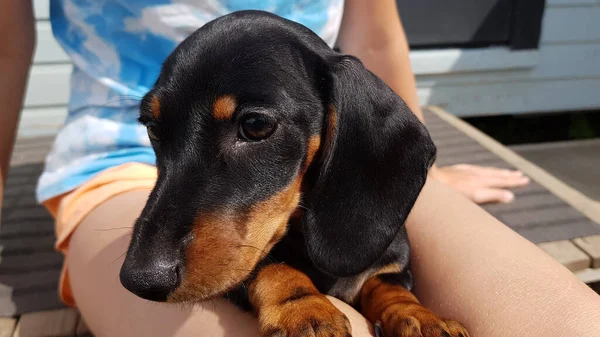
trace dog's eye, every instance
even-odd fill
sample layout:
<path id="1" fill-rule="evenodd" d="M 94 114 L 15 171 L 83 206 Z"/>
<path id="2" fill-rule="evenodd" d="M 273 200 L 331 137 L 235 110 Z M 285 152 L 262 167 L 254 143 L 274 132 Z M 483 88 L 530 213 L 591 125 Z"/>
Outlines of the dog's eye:
<path id="1" fill-rule="evenodd" d="M 160 139 L 160 134 L 158 129 L 155 125 L 151 124 L 150 124 L 146 126 L 148 135 L 151 140 L 155 141 L 159 141 Z"/>
<path id="2" fill-rule="evenodd" d="M 243 139 L 249 141 L 259 141 L 267 138 L 272 135 L 275 130 L 277 125 L 274 120 L 273 120 L 267 116 L 250 116 L 242 121 L 239 130 L 239 136 Z"/>

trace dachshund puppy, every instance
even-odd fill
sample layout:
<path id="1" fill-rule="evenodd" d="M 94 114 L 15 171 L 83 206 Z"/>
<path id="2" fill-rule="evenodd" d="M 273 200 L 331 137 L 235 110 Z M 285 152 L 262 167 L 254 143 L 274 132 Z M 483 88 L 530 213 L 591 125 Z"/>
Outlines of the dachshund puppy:
<path id="1" fill-rule="evenodd" d="M 119 279 L 125 288 L 144 299 L 167 302 L 194 302 L 224 296 L 258 316 L 261 336 L 324 336 L 343 337 L 352 336 L 347 319 L 323 294 L 333 295 L 357 308 L 385 337 L 414 336 L 469 336 L 461 324 L 440 318 L 420 304 L 411 292 L 410 251 L 404 223 L 419 194 L 437 152 L 428 132 L 397 94 L 353 57 L 337 53 L 307 27 L 262 11 L 240 11 L 218 18 L 199 29 L 179 45 L 165 61 L 155 85 L 142 100 L 139 121 L 146 126 L 157 158 L 158 179 L 136 224 Z"/>

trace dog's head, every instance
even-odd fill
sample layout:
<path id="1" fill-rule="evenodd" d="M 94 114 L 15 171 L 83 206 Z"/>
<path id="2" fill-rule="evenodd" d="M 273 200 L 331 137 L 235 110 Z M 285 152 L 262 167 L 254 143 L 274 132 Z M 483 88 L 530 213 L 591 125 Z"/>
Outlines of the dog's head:
<path id="1" fill-rule="evenodd" d="M 395 93 L 354 58 L 336 53 L 306 27 L 263 12 L 243 11 L 222 17 L 204 26 L 180 44 L 166 60 L 156 85 L 144 98 L 141 105 L 140 120 L 146 127 L 157 157 L 158 180 L 134 228 L 132 239 L 120 276 L 124 287 L 144 298 L 161 301 L 184 301 L 205 299 L 227 291 L 247 278 L 255 266 L 285 234 L 289 218 L 299 209 L 308 251 L 314 265 L 330 275 L 345 276 L 360 272 L 376 261 L 400 230 L 422 187 L 435 154 L 435 148 L 425 128 Z"/>

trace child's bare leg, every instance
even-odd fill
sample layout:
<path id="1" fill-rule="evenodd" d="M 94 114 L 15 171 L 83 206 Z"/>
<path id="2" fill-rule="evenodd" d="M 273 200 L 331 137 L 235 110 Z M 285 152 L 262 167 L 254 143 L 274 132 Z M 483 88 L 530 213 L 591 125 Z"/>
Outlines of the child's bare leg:
<path id="1" fill-rule="evenodd" d="M 77 305 L 90 327 L 97 337 L 135 337 L 139 336 L 148 337 L 178 337 L 257 336 L 258 327 L 255 318 L 249 314 L 242 312 L 226 301 L 218 300 L 187 307 L 151 302 L 140 299 L 124 289 L 118 279 L 119 272 L 129 240 L 132 225 L 146 202 L 149 191 L 132 191 L 115 197 L 102 204 L 87 216 L 74 233 L 71 239 L 67 259 L 71 284 Z M 333 303 L 349 317 L 356 337 L 370 336 L 368 325 L 363 317 L 347 305 L 332 298 Z"/>
<path id="2" fill-rule="evenodd" d="M 413 268 L 417 294 L 421 301 L 443 315 L 463 322 L 470 331 L 471 336 L 600 336 L 600 297 L 572 275 L 569 271 L 534 245 L 515 233 L 483 210 L 454 191 L 435 181 L 429 181 L 406 223 L 413 250 Z"/>

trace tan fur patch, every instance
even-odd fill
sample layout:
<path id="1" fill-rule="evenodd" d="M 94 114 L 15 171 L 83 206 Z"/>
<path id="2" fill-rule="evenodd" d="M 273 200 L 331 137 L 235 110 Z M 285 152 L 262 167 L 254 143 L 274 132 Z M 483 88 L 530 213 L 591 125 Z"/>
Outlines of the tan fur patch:
<path id="1" fill-rule="evenodd" d="M 459 322 L 444 320 L 428 309 L 422 306 L 414 295 L 406 289 L 398 285 L 390 284 L 383 281 L 376 275 L 367 281 L 361 291 L 361 313 L 372 322 L 380 322 L 385 336 L 413 335 L 418 336 L 423 335 L 432 336 L 469 337 L 468 332 Z"/>
<path id="2" fill-rule="evenodd" d="M 322 294 L 316 288 L 308 276 L 297 270 L 285 264 L 272 264 L 261 269 L 256 278 L 249 287 L 249 299 L 253 307 L 257 309 L 261 335 L 274 335 L 297 336 L 302 335 L 344 337 L 350 335 L 350 325 L 345 316 Z"/>
<path id="3" fill-rule="evenodd" d="M 187 247 L 186 258 L 185 276 L 179 288 L 169 296 L 169 301 L 176 302 L 205 299 L 227 291 L 245 279 L 250 273 L 254 267 L 285 234 L 288 220 L 300 201 L 300 184 L 301 180 L 298 176 L 292 183 L 269 199 L 258 203 L 252 207 L 247 217 L 236 217 L 225 212 L 209 215 L 202 215 L 197 218 L 193 231 L 193 242 Z M 247 229 L 242 233 L 236 229 L 241 227 Z"/>
<path id="4" fill-rule="evenodd" d="M 237 101 L 233 96 L 229 95 L 220 96 L 214 103 L 213 108 L 213 113 L 214 117 L 218 120 L 227 120 L 231 118 L 237 106 Z"/>
<path id="5" fill-rule="evenodd" d="M 332 287 L 329 292 L 333 296 L 337 297 L 343 300 L 347 303 L 353 304 L 357 304 L 360 299 L 361 290 L 368 279 L 374 276 L 389 273 L 399 273 L 402 268 L 398 263 L 393 263 L 377 270 L 370 269 L 358 275 L 351 277 L 338 279 Z"/>
<path id="6" fill-rule="evenodd" d="M 308 276 L 290 266 L 283 264 L 272 264 L 261 269 L 256 278 L 249 288 L 249 300 L 255 308 L 260 308 L 281 303 L 293 293 L 294 289 L 302 289 L 304 293 L 314 295 L 319 293 Z"/>
<path id="7" fill-rule="evenodd" d="M 335 135 L 337 128 L 337 124 L 338 120 L 337 111 L 334 106 L 329 107 L 328 116 L 328 123 L 327 128 L 326 139 L 325 143 L 326 151 L 331 151 L 335 137 Z"/>
<path id="8" fill-rule="evenodd" d="M 251 243 L 267 252 L 284 236 L 288 220 L 295 210 L 299 203 L 300 199 L 300 193 L 301 177 L 299 176 L 285 189 L 266 201 L 257 204 L 253 206 L 247 221 L 246 226 L 248 230 L 248 234 L 246 238 L 247 242 Z"/>
<path id="9" fill-rule="evenodd" d="M 317 152 L 319 151 L 321 143 L 321 139 L 319 135 L 315 135 L 310 137 L 309 142 L 307 148 L 307 156 L 301 172 L 301 175 L 303 175 L 311 164 Z"/>
<path id="10" fill-rule="evenodd" d="M 151 100 L 151 113 L 152 115 L 155 119 L 159 119 L 161 113 L 160 110 L 160 102 L 158 98 L 159 97 L 154 96 Z"/>
<path id="11" fill-rule="evenodd" d="M 402 267 L 400 264 L 396 263 L 392 263 L 376 271 L 373 275 L 373 276 L 378 275 L 392 273 L 399 273 L 402 271 Z"/>
<path id="12" fill-rule="evenodd" d="M 386 283 L 376 276 L 369 279 L 364 285 L 361 291 L 361 303 L 362 313 L 372 322 L 380 321 L 387 310 L 392 306 L 403 305 L 406 309 L 411 311 L 416 310 L 420 310 L 420 306 L 418 301 L 414 295 L 406 289 L 400 286 Z"/>

